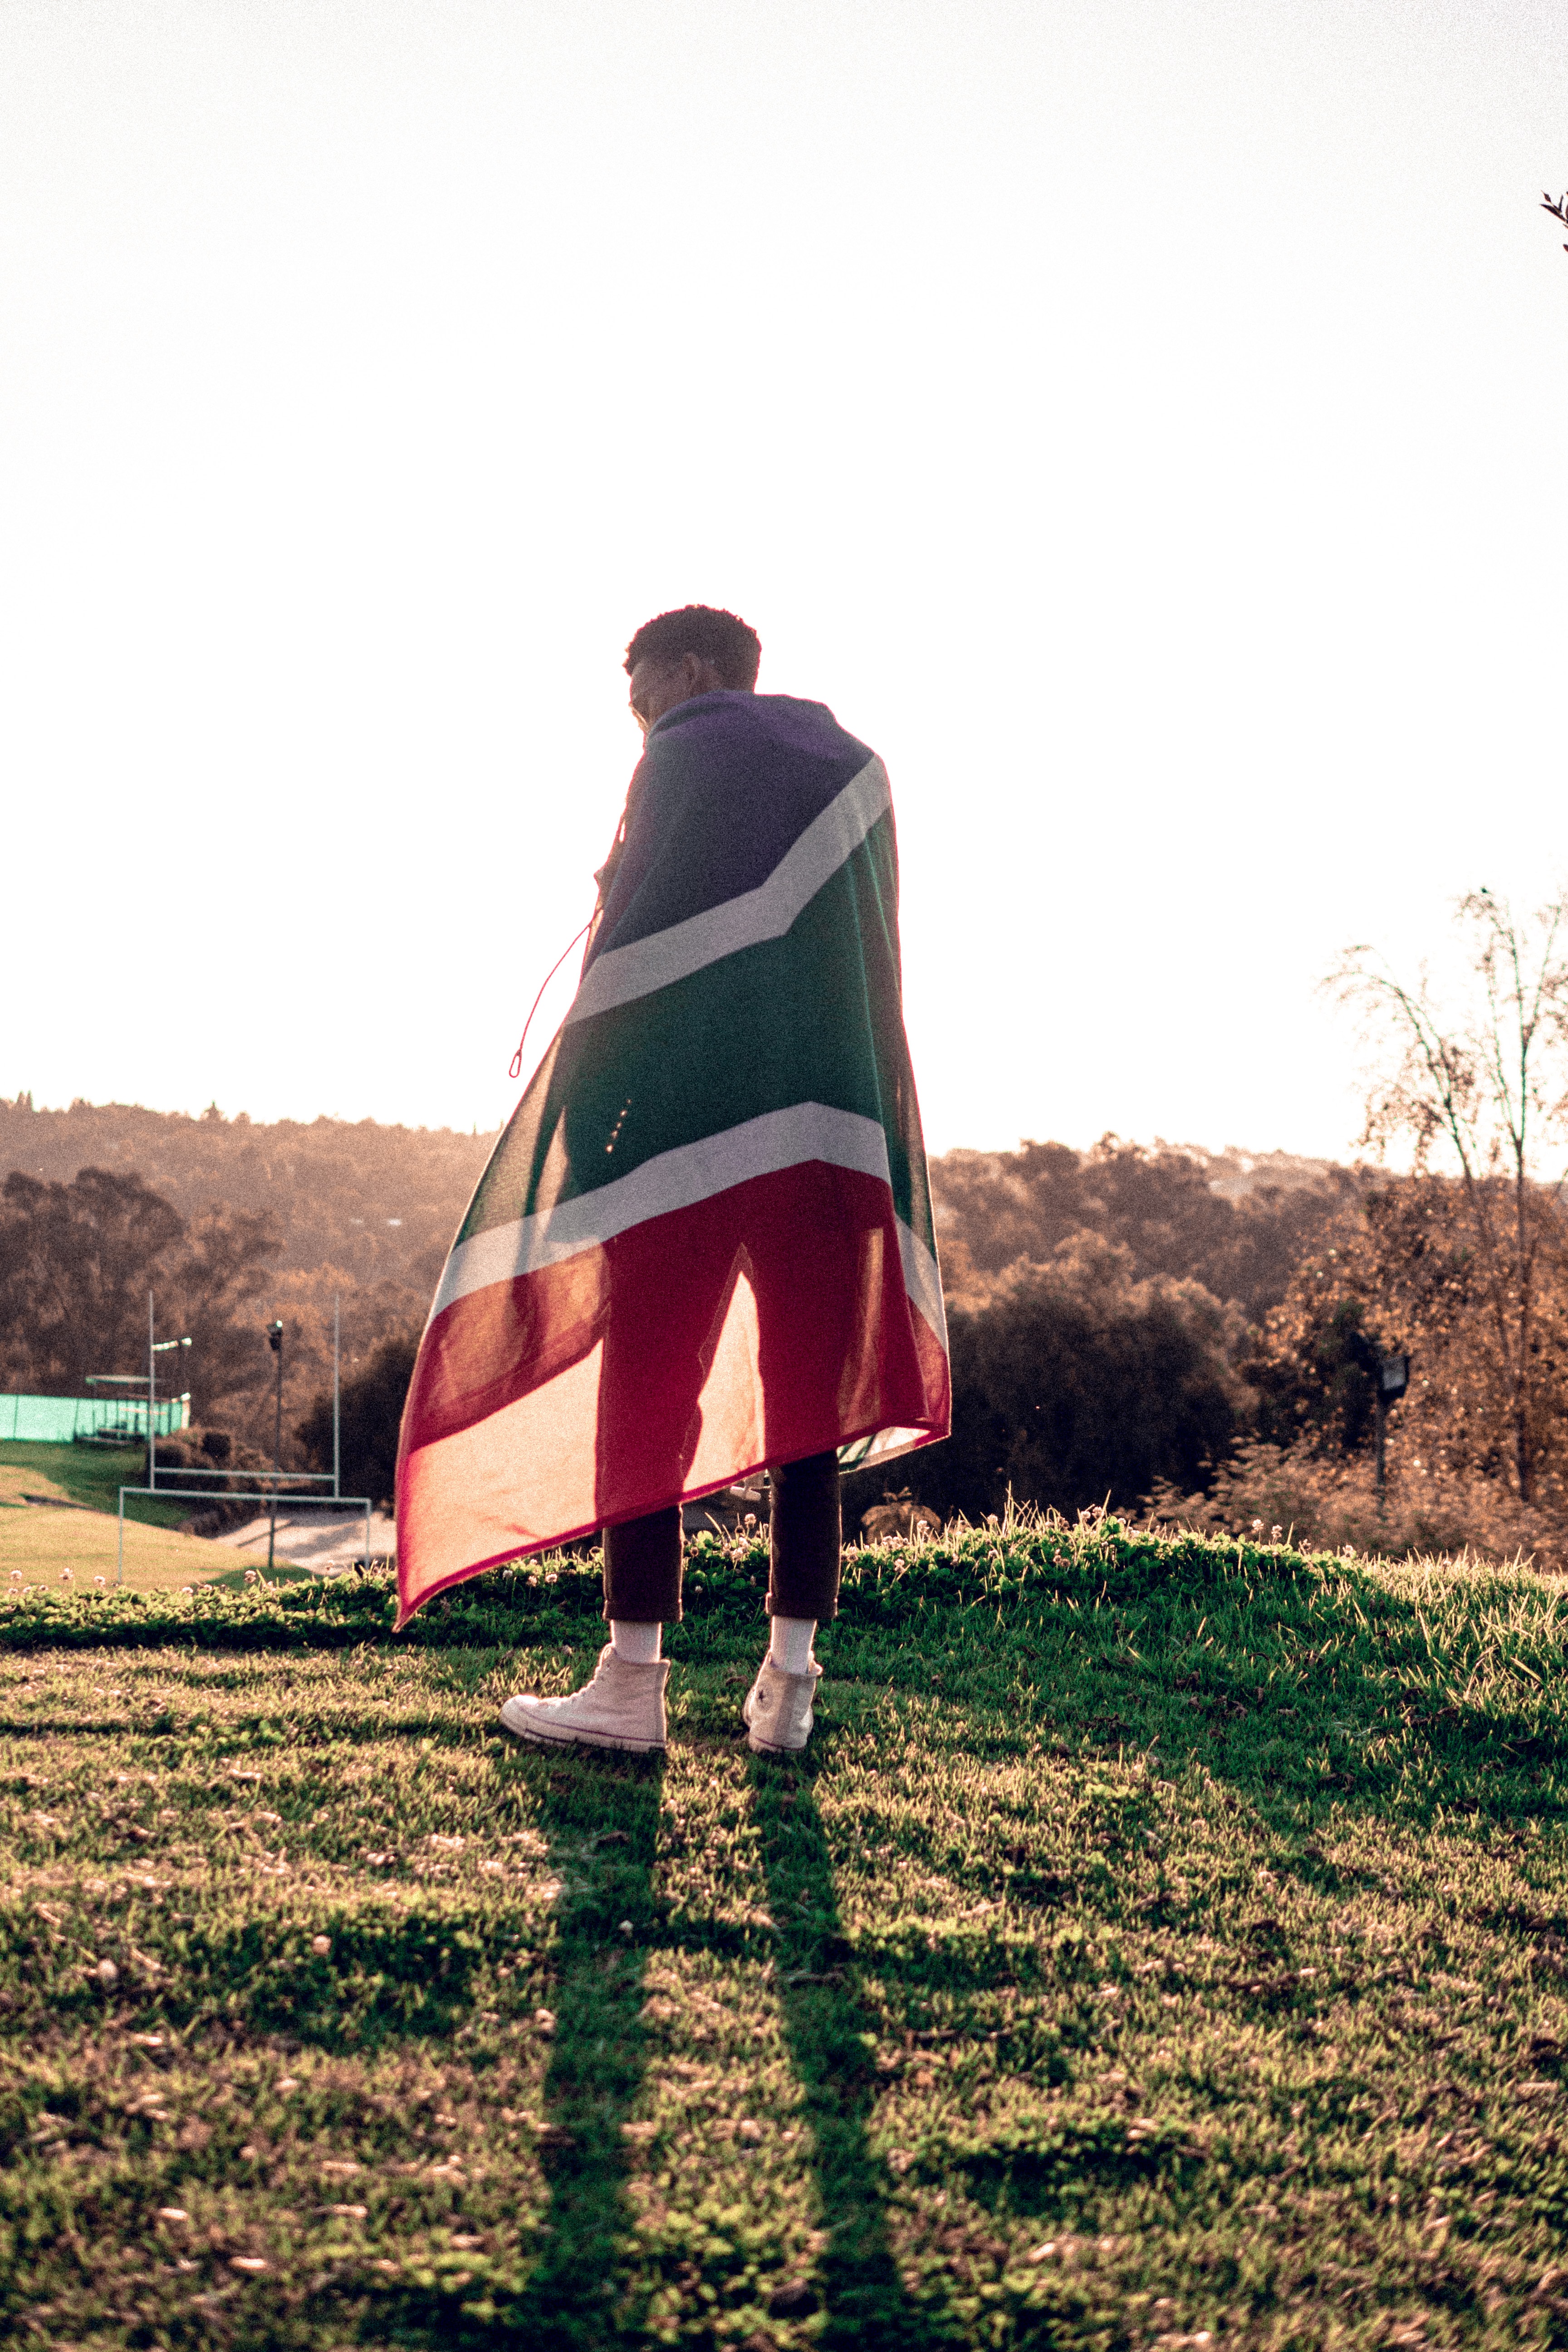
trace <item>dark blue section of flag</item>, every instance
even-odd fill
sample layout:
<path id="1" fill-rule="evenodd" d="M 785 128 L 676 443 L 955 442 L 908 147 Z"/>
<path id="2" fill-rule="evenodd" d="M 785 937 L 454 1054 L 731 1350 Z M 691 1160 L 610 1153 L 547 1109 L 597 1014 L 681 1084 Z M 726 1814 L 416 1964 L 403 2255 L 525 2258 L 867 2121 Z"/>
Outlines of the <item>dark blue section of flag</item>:
<path id="1" fill-rule="evenodd" d="M 826 705 L 793 698 L 720 691 L 682 704 L 654 724 L 628 794 L 626 838 L 605 877 L 604 910 L 584 969 L 604 953 L 647 938 L 761 886 L 803 832 L 872 758 L 869 750 L 840 728 Z"/>

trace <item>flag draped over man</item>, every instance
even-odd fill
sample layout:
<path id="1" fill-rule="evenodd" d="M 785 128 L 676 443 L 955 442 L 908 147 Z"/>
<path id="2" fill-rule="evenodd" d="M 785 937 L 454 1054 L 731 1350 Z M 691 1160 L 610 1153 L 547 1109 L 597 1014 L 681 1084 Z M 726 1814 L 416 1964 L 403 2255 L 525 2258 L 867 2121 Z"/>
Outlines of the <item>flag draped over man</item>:
<path id="1" fill-rule="evenodd" d="M 819 702 L 721 689 L 694 694 L 652 722 L 607 866 L 577 994 L 487 1166 L 450 1253 L 422 1342 L 404 1417 L 397 1488 L 400 1624 L 430 1596 L 497 1562 L 710 1493 L 761 1467 L 837 1449 L 846 1461 L 883 1459 L 947 1434 L 950 1399 L 945 1330 L 920 1118 L 902 1021 L 895 830 L 884 764 Z"/>

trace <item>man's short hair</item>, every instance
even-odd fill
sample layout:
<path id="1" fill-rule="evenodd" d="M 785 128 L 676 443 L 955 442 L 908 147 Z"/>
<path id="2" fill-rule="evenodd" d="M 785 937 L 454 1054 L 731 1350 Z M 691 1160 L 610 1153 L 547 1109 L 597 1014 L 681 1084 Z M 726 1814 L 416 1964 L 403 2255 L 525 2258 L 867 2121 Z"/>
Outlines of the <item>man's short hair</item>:
<path id="1" fill-rule="evenodd" d="M 624 667 L 629 676 L 643 658 L 673 665 L 689 653 L 714 665 L 728 689 L 744 691 L 754 689 L 761 661 L 761 645 L 756 631 L 735 614 L 724 609 L 691 604 L 662 614 L 644 624 L 635 634 L 626 649 Z"/>

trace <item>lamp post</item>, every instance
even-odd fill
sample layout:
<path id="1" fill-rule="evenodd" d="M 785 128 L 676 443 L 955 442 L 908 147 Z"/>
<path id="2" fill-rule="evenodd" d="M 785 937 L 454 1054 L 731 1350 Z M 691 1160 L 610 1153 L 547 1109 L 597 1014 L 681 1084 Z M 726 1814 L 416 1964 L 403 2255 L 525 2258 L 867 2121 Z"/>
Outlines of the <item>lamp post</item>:
<path id="1" fill-rule="evenodd" d="M 1389 1408 L 1404 1395 L 1408 1386 L 1410 1358 L 1406 1351 L 1379 1357 L 1374 1376 L 1376 1491 L 1379 1512 L 1384 1511 L 1385 1496 L 1385 1429 Z"/>
<path id="2" fill-rule="evenodd" d="M 283 1323 L 276 1318 L 267 1328 L 268 1340 L 276 1359 L 275 1436 L 275 1476 L 270 1510 L 268 1568 L 270 1572 L 274 1565 L 277 1506 L 280 1466 L 282 1389 L 283 1381 Z"/>
<path id="3" fill-rule="evenodd" d="M 150 1287 L 148 1295 L 148 1330 L 147 1430 L 148 1483 L 150 1490 L 156 1489 L 155 1418 L 155 1389 L 156 1369 L 155 1322 L 153 1292 Z"/>

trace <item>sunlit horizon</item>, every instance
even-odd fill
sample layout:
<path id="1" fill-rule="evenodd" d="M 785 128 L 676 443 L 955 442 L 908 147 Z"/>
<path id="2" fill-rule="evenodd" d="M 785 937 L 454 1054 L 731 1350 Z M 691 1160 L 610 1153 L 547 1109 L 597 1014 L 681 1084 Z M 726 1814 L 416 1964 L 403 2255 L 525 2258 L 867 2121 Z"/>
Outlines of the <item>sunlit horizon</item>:
<path id="1" fill-rule="evenodd" d="M 820 698 L 888 761 L 900 824 L 908 1022 L 931 1148 L 1121 1135 L 1345 1159 L 1360 1129 L 1354 1041 L 1317 982 L 1350 940 L 1376 940 L 1403 970 L 1445 954 L 1451 901 L 1482 882 L 1531 907 L 1563 874 L 1558 567 L 1568 514 L 1552 394 L 1568 356 L 1568 253 L 1538 198 L 1568 180 L 1568 22 L 1543 5 L 1273 10 L 1254 0 L 888 8 L 579 7 L 142 7 L 53 0 L 0 21 L 0 280 L 14 360 L 0 388 L 8 889 L 0 1095 L 493 1130 L 518 1098 L 506 1072 L 538 982 L 586 914 L 637 751 L 619 656 L 641 620 L 688 599 L 731 605 L 762 632 L 763 689 Z M 531 1061 L 570 993 L 571 960 L 535 1018 Z"/>

